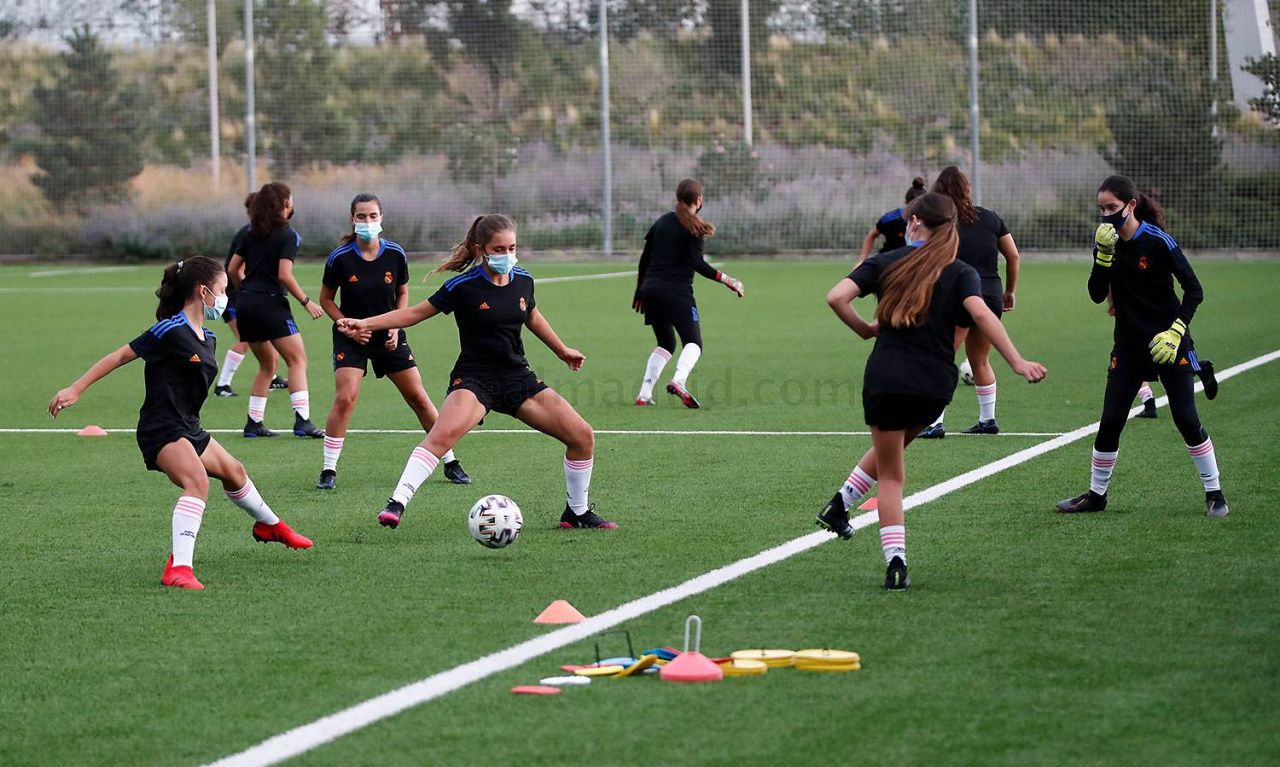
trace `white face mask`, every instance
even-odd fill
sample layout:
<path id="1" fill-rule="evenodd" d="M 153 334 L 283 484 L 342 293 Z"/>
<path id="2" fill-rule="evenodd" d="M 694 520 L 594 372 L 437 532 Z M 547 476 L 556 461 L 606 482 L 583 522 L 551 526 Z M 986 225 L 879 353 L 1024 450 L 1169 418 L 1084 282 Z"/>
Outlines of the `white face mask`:
<path id="1" fill-rule="evenodd" d="M 906 246 L 915 247 L 923 244 L 923 240 L 919 239 L 916 239 L 912 232 L 912 226 L 909 221 L 904 235 Z M 914 233 L 918 236 L 918 225 Z"/>
<path id="2" fill-rule="evenodd" d="M 226 294 L 220 295 L 212 294 L 211 289 L 209 294 L 213 295 L 214 301 L 214 306 L 205 305 L 202 300 L 204 318 L 211 321 L 221 318 L 227 307 L 229 299 Z"/>
<path id="3" fill-rule="evenodd" d="M 380 221 L 372 221 L 370 222 L 359 222 L 354 224 L 354 232 L 359 239 L 364 242 L 370 242 L 379 235 L 382 230 L 382 225 Z"/>

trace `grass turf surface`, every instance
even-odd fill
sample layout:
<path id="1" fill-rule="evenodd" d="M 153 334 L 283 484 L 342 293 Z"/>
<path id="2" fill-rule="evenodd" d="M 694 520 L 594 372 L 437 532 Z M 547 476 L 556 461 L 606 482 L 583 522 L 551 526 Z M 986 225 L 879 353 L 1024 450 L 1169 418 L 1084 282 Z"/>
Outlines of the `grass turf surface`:
<path id="1" fill-rule="evenodd" d="M 865 670 L 851 675 L 810 675 L 788 670 L 691 689 L 647 679 L 604 681 L 548 699 L 516 698 L 505 691 L 592 657 L 593 641 L 579 642 L 301 756 L 299 763 L 818 763 L 854 759 L 965 763 L 1274 763 L 1280 756 L 1275 720 L 1280 672 L 1276 499 L 1280 373 L 1273 362 L 1230 381 L 1200 413 L 1217 446 L 1232 517 L 1207 521 L 1194 471 L 1168 417 L 1128 425 L 1106 514 L 1067 519 L 1049 512 L 1055 500 L 1081 491 L 1088 471 L 1087 439 L 925 505 L 907 515 L 913 586 L 907 594 L 885 594 L 874 527 L 628 623 L 638 645 L 677 644 L 686 613 L 705 617 L 704 652 L 755 646 L 848 648 L 862 652 Z M 321 457 L 319 441 L 217 437 L 245 464 L 275 510 L 318 543 L 309 553 L 253 544 L 246 515 L 214 495 L 201 533 L 195 571 L 210 588 L 197 595 L 159 588 L 175 488 L 143 467 L 129 432 L 93 440 L 58 434 L 1 434 L 0 645 L 0 764 L 203 762 L 376 695 L 547 631 L 528 621 L 553 598 L 567 598 L 589 616 L 803 534 L 869 437 L 600 435 L 592 498 L 624 527 L 612 534 L 553 530 L 564 497 L 559 445 L 540 435 L 473 434 L 457 450 L 477 484 L 459 489 L 433 477 L 394 533 L 372 521 L 417 437 L 405 434 L 350 436 L 333 495 L 312 490 Z M 689 413 L 664 394 L 655 409 L 630 405 L 652 338 L 628 306 L 633 282 L 618 278 L 540 285 L 538 303 L 565 341 L 588 354 L 584 371 L 572 374 L 526 333 L 532 365 L 599 429 L 860 430 L 861 366 L 871 347 L 841 328 L 821 298 L 845 270 L 831 262 L 745 262 L 730 265 L 749 290 L 743 302 L 711 282 L 697 285 L 708 349 L 691 382 L 706 409 Z M 55 390 L 150 324 L 157 267 L 34 278 L 30 267 L 0 268 L 0 315 L 6 348 L 0 427 L 131 427 L 142 395 L 140 362 L 99 383 L 55 423 L 40 414 Z M 1007 431 L 1064 432 L 1098 418 L 1111 322 L 1084 294 L 1087 264 L 1030 263 L 1007 326 L 1025 355 L 1049 365 L 1049 380 L 1031 388 L 998 363 L 1001 427 Z M 1265 309 L 1280 263 L 1197 263 L 1208 297 L 1193 327 L 1198 347 L 1222 369 L 1275 349 L 1280 321 Z M 952 438 L 908 451 L 908 493 L 1037 443 L 1038 437 Z M 521 541 L 498 553 L 477 547 L 465 533 L 465 508 L 489 491 L 515 497 L 527 517 Z M 438 318 L 409 332 L 429 391 L 439 402 L 457 341 L 450 318 Z M 413 419 L 390 385 L 369 376 L 351 428 L 413 428 Z M 314 420 L 321 422 L 332 394 L 327 322 L 306 324 Z M 236 429 L 244 423 L 244 398 L 209 400 L 203 416 L 207 428 Z M 618 271 L 617 264 L 541 265 L 527 262 L 537 278 Z M 976 420 L 973 390 L 961 387 L 947 420 L 954 431 Z M 267 424 L 284 429 L 291 419 L 284 393 L 272 393 Z M 318 283 L 318 265 L 299 266 L 303 285 Z M 246 362 L 235 385 L 245 395 L 254 364 Z M 413 278 L 414 301 L 435 286 Z M 486 428 L 519 426 L 495 414 Z"/>

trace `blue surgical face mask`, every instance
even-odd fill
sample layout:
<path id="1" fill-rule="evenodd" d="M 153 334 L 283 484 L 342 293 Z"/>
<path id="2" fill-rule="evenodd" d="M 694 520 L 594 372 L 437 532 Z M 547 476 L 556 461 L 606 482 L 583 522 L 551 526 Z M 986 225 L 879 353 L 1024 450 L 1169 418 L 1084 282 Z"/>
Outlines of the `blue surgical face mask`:
<path id="1" fill-rule="evenodd" d="M 514 266 L 518 263 L 518 258 L 512 253 L 499 255 L 488 255 L 487 260 L 489 268 L 495 273 L 504 275 L 509 274 Z"/>
<path id="2" fill-rule="evenodd" d="M 904 233 L 905 244 L 909 247 L 916 247 L 922 245 L 924 241 L 923 240 L 915 239 L 911 236 L 910 228 L 910 223 L 908 223 L 907 229 Z"/>
<path id="3" fill-rule="evenodd" d="M 210 293 L 214 298 L 214 306 L 205 305 L 202 301 L 204 319 L 212 321 L 215 321 L 221 318 L 228 304 L 229 299 L 227 295 L 215 295 L 210 289 Z"/>
<path id="4" fill-rule="evenodd" d="M 372 222 L 360 222 L 354 224 L 354 232 L 359 239 L 364 242 L 370 242 L 379 235 L 382 230 L 382 225 L 380 221 L 374 221 Z"/>

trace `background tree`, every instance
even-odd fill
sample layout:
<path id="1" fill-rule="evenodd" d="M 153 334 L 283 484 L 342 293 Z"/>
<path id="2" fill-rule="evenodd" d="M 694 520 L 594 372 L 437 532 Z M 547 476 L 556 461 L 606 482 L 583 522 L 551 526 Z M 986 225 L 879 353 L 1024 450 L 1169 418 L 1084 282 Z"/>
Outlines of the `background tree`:
<path id="1" fill-rule="evenodd" d="M 1280 124 L 1280 59 L 1274 54 L 1270 54 L 1258 59 L 1249 59 L 1247 65 L 1242 69 L 1258 77 L 1263 81 L 1264 93 L 1260 98 L 1251 98 L 1249 102 L 1253 109 L 1261 113 L 1265 119 L 1274 124 Z"/>

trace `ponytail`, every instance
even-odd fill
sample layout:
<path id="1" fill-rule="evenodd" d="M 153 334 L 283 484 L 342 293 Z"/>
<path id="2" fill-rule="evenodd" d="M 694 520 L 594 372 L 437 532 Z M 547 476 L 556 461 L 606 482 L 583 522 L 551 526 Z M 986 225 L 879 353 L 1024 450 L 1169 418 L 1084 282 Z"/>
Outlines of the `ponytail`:
<path id="1" fill-rule="evenodd" d="M 1157 227 L 1162 229 L 1166 228 L 1166 215 L 1163 206 L 1154 198 L 1142 192 L 1129 177 L 1121 175 L 1113 175 L 1105 179 L 1099 187 L 1098 192 L 1107 191 L 1114 195 L 1124 204 L 1136 200 L 1134 216 L 1140 221 L 1152 223 Z"/>
<path id="2" fill-rule="evenodd" d="M 161 282 L 155 293 L 159 301 L 156 312 L 156 320 L 162 320 L 176 314 L 181 311 L 199 285 L 209 285 L 225 270 L 222 264 L 215 260 L 204 256 L 194 256 L 165 267 Z"/>
<path id="3" fill-rule="evenodd" d="M 497 233 L 505 231 L 515 231 L 516 227 L 515 222 L 509 217 L 503 214 L 485 214 L 477 217 L 472 223 L 464 239 L 453 248 L 450 256 L 429 274 L 434 274 L 446 271 L 462 272 L 469 268 L 476 262 L 481 260 L 477 250 L 482 249 Z"/>
<path id="4" fill-rule="evenodd" d="M 976 222 L 979 218 L 979 213 L 972 199 L 972 186 L 966 175 L 956 165 L 950 165 L 943 169 L 934 183 L 932 191 L 949 197 L 955 205 L 958 222 L 969 224 Z"/>
<path id="5" fill-rule="evenodd" d="M 714 225 L 701 218 L 694 206 L 699 198 L 703 196 L 703 187 L 698 181 L 686 178 L 679 182 L 676 192 L 677 202 L 675 208 L 675 212 L 680 223 L 693 236 L 700 239 L 704 239 L 714 236 L 716 230 Z"/>
<path id="6" fill-rule="evenodd" d="M 911 186 L 907 191 L 905 195 L 905 203 L 909 204 L 918 197 L 926 193 L 925 178 L 921 176 L 913 178 Z"/>
<path id="7" fill-rule="evenodd" d="M 955 260 L 959 239 L 956 226 L 957 212 L 954 202 L 946 195 L 934 191 L 923 195 L 908 205 L 903 215 L 906 220 L 916 217 L 932 231 L 927 241 L 886 269 L 878 284 L 879 301 L 876 312 L 877 321 L 888 327 L 909 328 L 919 325 L 926 319 L 935 285 L 943 269 Z"/>

